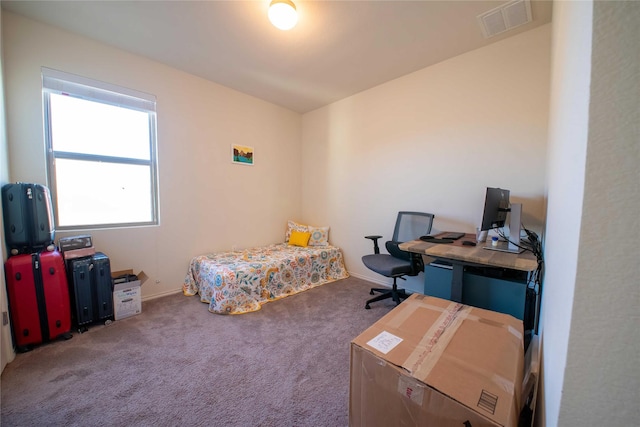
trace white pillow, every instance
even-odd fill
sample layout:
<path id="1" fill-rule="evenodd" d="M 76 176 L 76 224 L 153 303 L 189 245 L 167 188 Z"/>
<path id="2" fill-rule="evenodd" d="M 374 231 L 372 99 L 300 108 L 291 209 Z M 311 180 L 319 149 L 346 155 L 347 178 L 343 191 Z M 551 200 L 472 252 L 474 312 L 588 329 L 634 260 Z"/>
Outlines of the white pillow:
<path id="1" fill-rule="evenodd" d="M 308 226 L 308 230 L 311 234 L 311 236 L 308 245 L 311 246 L 327 246 L 328 244 L 329 227 L 320 227 Z"/>

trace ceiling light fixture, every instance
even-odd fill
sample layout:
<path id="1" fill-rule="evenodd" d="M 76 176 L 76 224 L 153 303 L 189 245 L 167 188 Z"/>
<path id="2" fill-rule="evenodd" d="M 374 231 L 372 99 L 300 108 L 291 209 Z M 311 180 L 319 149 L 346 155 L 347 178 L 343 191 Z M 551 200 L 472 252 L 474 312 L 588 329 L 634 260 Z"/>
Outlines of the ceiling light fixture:
<path id="1" fill-rule="evenodd" d="M 274 26 L 282 30 L 289 30 L 296 25 L 298 18 L 295 4 L 290 0 L 273 0 L 270 4 L 268 15 L 269 19 Z"/>

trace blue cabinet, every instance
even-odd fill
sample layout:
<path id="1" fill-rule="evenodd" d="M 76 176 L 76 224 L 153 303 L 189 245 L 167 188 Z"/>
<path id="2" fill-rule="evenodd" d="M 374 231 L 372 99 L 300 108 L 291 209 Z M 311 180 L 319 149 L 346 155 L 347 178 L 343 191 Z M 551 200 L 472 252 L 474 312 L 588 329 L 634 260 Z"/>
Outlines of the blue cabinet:
<path id="1" fill-rule="evenodd" d="M 462 303 L 478 307 L 508 314 L 525 321 L 525 330 L 532 322 L 533 308 L 531 304 L 532 292 L 535 305 L 535 293 L 527 287 L 527 274 L 503 269 L 466 267 L 463 276 L 463 282 Z M 445 299 L 451 299 L 451 288 L 452 272 L 451 267 L 444 264 L 433 263 L 425 266 L 425 277 L 424 294 Z"/>

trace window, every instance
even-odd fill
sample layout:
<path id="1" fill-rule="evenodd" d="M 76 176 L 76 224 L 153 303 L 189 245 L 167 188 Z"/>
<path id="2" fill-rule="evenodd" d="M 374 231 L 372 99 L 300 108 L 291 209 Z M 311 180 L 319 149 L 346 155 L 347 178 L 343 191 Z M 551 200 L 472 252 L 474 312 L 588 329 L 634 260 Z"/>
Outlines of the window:
<path id="1" fill-rule="evenodd" d="M 100 228 L 158 224 L 158 209 L 155 96 L 49 69 L 42 68 L 48 182 L 55 207 L 56 228 L 62 230 L 86 228 Z"/>

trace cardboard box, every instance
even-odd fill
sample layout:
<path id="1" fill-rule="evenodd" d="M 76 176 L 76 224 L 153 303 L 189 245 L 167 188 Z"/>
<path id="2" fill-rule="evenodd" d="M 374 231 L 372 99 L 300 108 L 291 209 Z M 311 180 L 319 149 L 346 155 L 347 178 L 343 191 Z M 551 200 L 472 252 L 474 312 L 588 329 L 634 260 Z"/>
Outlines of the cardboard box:
<path id="1" fill-rule="evenodd" d="M 89 235 L 78 235 L 80 236 L 62 237 L 58 240 L 58 247 L 65 260 L 67 260 L 94 255 L 96 252 L 92 242 L 92 237 Z"/>
<path id="2" fill-rule="evenodd" d="M 83 257 L 92 256 L 96 253 L 95 248 L 93 246 L 85 248 L 70 250 L 66 250 L 65 252 L 61 252 L 65 260 L 75 259 L 78 258 Z"/>
<path id="3" fill-rule="evenodd" d="M 145 273 L 142 271 L 136 275 L 138 280 L 121 283 L 114 283 L 113 299 L 114 307 L 114 319 L 119 320 L 136 315 L 141 313 L 141 286 L 148 278 Z M 111 273 L 112 279 L 126 274 L 133 275 L 133 270 L 124 270 L 122 271 L 116 271 Z"/>
<path id="4" fill-rule="evenodd" d="M 538 385 L 540 373 L 540 339 L 538 335 L 534 335 L 525 354 L 525 367 L 521 399 L 524 409 L 519 422 L 519 427 L 527 426 L 532 427 L 534 424 L 534 419 L 538 390 Z"/>
<path id="5" fill-rule="evenodd" d="M 62 237 L 58 240 L 58 244 L 60 252 L 64 252 L 68 251 L 81 249 L 93 247 L 92 238 L 90 235 L 78 235 L 80 236 Z"/>
<path id="6" fill-rule="evenodd" d="M 393 426 L 391 425 L 454 427 L 468 426 L 516 427 L 518 423 L 523 375 L 524 352 L 522 321 L 508 315 L 481 309 L 433 297 L 414 294 L 353 340 L 351 344 L 349 426 Z"/>

